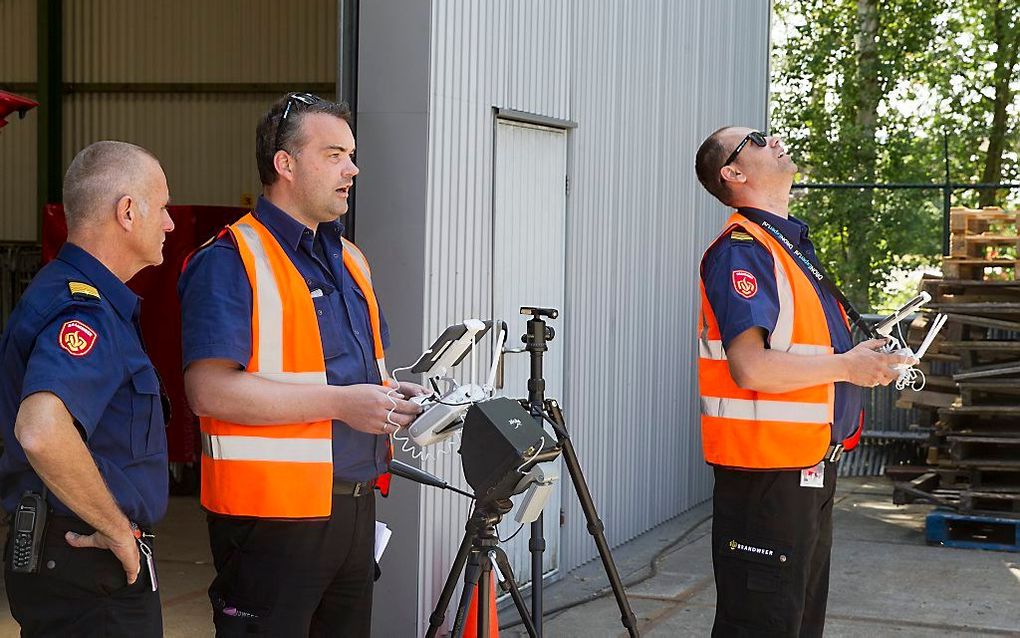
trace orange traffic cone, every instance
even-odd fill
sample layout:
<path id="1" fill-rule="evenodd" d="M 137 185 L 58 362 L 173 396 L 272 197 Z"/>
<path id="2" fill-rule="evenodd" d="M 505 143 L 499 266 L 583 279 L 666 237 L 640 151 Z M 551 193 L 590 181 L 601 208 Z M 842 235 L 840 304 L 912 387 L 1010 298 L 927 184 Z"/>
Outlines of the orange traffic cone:
<path id="1" fill-rule="evenodd" d="M 478 590 L 476 587 L 467 615 L 463 634 L 464 638 L 477 638 L 478 610 Z M 496 586 L 495 575 L 490 573 L 491 577 L 489 608 L 489 634 L 490 638 L 498 638 L 498 621 L 496 607 Z"/>

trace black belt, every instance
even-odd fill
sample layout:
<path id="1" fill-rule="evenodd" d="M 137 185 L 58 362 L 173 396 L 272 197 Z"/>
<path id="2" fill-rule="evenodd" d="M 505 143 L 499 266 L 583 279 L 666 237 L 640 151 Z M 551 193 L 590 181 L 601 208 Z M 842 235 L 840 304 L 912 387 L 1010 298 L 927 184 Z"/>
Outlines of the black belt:
<path id="1" fill-rule="evenodd" d="M 332 491 L 334 495 L 340 495 L 358 497 L 370 493 L 374 488 L 376 484 L 376 479 L 372 479 L 364 482 L 352 482 L 334 478 Z"/>
<path id="2" fill-rule="evenodd" d="M 840 443 L 829 446 L 826 451 L 825 456 L 823 460 L 832 463 L 838 462 L 841 458 L 845 450 L 844 446 Z"/>

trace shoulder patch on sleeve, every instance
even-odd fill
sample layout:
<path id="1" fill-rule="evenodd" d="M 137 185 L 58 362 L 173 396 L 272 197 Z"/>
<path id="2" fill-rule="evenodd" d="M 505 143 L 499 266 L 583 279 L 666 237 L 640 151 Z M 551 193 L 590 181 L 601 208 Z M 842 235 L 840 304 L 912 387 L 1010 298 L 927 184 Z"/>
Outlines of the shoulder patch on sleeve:
<path id="1" fill-rule="evenodd" d="M 755 276 L 746 270 L 738 269 L 732 271 L 731 278 L 734 290 L 742 297 L 746 299 L 750 299 L 756 295 L 758 291 L 758 285 Z"/>
<path id="2" fill-rule="evenodd" d="M 98 337 L 96 331 L 82 321 L 76 320 L 65 321 L 62 326 L 58 338 L 58 345 L 71 356 L 80 357 L 87 355 L 93 348 Z"/>
<path id="3" fill-rule="evenodd" d="M 751 242 L 755 241 L 753 237 L 749 234 L 745 232 L 739 230 L 735 230 L 731 232 L 730 237 L 731 241 L 740 242 Z"/>
<path id="4" fill-rule="evenodd" d="M 72 298 L 80 300 L 101 300 L 101 297 L 97 289 L 93 286 L 85 283 L 73 281 L 68 281 L 68 287 Z"/>

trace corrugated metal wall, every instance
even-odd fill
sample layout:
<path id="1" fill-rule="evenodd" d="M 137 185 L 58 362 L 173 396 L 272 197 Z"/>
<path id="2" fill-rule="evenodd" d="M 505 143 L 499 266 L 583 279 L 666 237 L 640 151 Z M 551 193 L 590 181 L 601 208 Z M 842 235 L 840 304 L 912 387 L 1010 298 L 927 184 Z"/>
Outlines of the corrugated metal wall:
<path id="1" fill-rule="evenodd" d="M 32 110 L 21 121 L 16 114 L 7 118 L 8 125 L 0 130 L 0 240 L 36 241 L 36 218 L 32 213 L 36 199 L 37 154 L 36 149 L 38 111 Z M 0 4 L 0 86 L 9 83 L 35 83 L 37 68 L 37 20 L 35 0 L 3 0 Z M 34 92 L 23 92 L 26 97 L 35 98 Z"/>
<path id="2" fill-rule="evenodd" d="M 34 82 L 36 78 L 36 62 L 37 58 L 36 41 L 37 25 L 36 0 L 3 0 L 0 4 L 0 54 L 0 79 L 4 82 Z"/>
<path id="3" fill-rule="evenodd" d="M 176 0 L 172 3 L 153 0 L 91 0 L 84 2 L 65 0 L 65 80 L 71 82 L 207 82 L 251 83 L 305 81 L 310 82 L 333 81 L 336 71 L 336 0 L 306 0 L 282 4 L 275 0 Z"/>
<path id="4" fill-rule="evenodd" d="M 575 121 L 579 127 L 569 133 L 571 192 L 568 202 L 567 301 L 553 346 L 566 354 L 566 387 L 563 403 L 580 459 L 612 544 L 620 544 L 710 496 L 711 476 L 702 462 L 696 424 L 694 359 L 697 265 L 702 249 L 724 219 L 725 210 L 700 190 L 692 168 L 697 143 L 715 128 L 731 122 L 763 127 L 767 94 L 769 2 L 738 0 L 613 0 L 553 2 L 434 0 L 432 6 L 424 340 L 428 341 L 449 322 L 490 313 L 493 106 Z M 462 498 L 426 490 L 421 501 L 422 528 L 419 603 L 422 610 L 432 607 L 456 548 L 455 534 L 468 512 Z M 574 494 L 566 487 L 561 569 L 568 570 L 596 556 Z M 424 468 L 462 483 L 458 458 L 452 454 L 427 463 Z"/>
<path id="5" fill-rule="evenodd" d="M 172 201 L 176 204 L 240 205 L 243 194 L 254 196 L 261 192 L 255 160 L 255 128 L 259 118 L 277 96 L 260 94 L 114 93 L 85 93 L 70 95 L 64 105 L 65 129 L 63 153 L 65 167 L 79 150 L 96 140 L 117 139 L 131 142 L 149 149 L 160 159 L 167 177 Z"/>
<path id="6" fill-rule="evenodd" d="M 489 317 L 492 313 L 492 194 L 494 106 L 533 112 L 564 119 L 569 115 L 572 59 L 569 48 L 574 2 L 536 3 L 458 0 L 432 2 L 427 219 L 426 254 L 425 335 L 438 335 L 447 324 L 472 316 Z M 425 490 L 420 501 L 422 559 L 420 563 L 419 609 L 425 610 L 434 605 L 460 540 L 452 534 L 463 528 L 450 521 L 466 521 L 469 511 L 467 501 L 433 490 Z M 438 455 L 422 467 L 463 485 L 459 455 Z M 524 331 L 521 323 L 510 326 L 511 346 Z M 505 538 L 513 528 L 508 521 L 501 529 Z"/>
<path id="7" fill-rule="evenodd" d="M 337 63 L 337 0 L 310 0 L 282 5 L 272 0 L 178 0 L 172 3 L 155 0 L 64 0 L 64 81 L 69 84 L 64 107 L 63 166 L 84 146 L 99 139 L 121 139 L 148 147 L 163 161 L 174 203 L 239 205 L 244 195 L 256 195 L 261 191 L 254 159 L 255 127 L 261 113 L 289 87 L 295 90 L 335 83 Z M 0 239 L 35 239 L 37 222 L 35 180 L 35 125 L 28 120 L 4 130 L 0 139 L 0 158 L 4 161 L 0 187 Z M 0 5 L 0 82 L 34 82 L 36 70 L 36 3 L 32 0 L 4 0 Z M 7 158 L 18 158 L 28 172 L 8 171 Z"/>

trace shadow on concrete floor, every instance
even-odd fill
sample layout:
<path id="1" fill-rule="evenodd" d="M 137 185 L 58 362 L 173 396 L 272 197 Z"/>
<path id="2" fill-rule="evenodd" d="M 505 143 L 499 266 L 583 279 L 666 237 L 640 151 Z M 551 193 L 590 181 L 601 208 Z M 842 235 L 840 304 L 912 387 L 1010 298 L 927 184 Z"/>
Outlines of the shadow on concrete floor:
<path id="1" fill-rule="evenodd" d="M 894 636 L 915 638 L 996 635 L 1020 636 L 1020 555 L 1011 553 L 927 546 L 922 532 L 929 506 L 896 506 L 891 503 L 891 485 L 885 478 L 841 479 L 834 516 L 834 541 L 826 637 Z M 711 565 L 710 504 L 704 504 L 674 520 L 664 524 L 613 552 L 628 588 L 628 594 L 643 637 L 709 636 L 714 616 L 715 591 Z M 558 637 L 626 636 L 615 599 L 610 595 L 549 615 L 552 611 L 609 587 L 600 563 L 594 560 L 545 590 L 545 634 Z M 515 608 L 500 612 L 504 625 L 517 619 Z M 519 626 L 499 634 L 504 638 L 526 635 Z M 656 574 L 650 577 L 650 563 L 660 553 Z"/>
<path id="2" fill-rule="evenodd" d="M 841 479 L 834 518 L 834 545 L 826 637 L 892 636 L 912 638 L 1000 635 L 1020 636 L 1020 554 L 956 549 L 926 546 L 923 536 L 924 517 L 930 507 L 891 505 L 891 484 L 883 478 Z M 637 616 L 643 637 L 708 636 L 713 619 L 715 595 L 710 556 L 710 504 L 705 503 L 613 551 Z M 173 497 L 167 519 L 157 528 L 159 568 L 166 637 L 193 638 L 213 635 L 206 589 L 214 574 L 207 544 L 205 517 L 195 498 Z M 545 607 L 548 612 L 579 601 L 588 601 L 548 615 L 545 622 L 546 636 L 589 638 L 625 635 L 612 594 L 591 601 L 592 596 L 608 588 L 600 562 L 595 560 L 546 588 Z M 0 637 L 19 635 L 3 595 L 0 599 Z M 502 638 L 526 635 L 519 626 L 499 632 Z M 517 619 L 513 608 L 499 612 L 504 625 Z M 649 565 L 658 555 L 657 572 L 651 576 Z"/>

